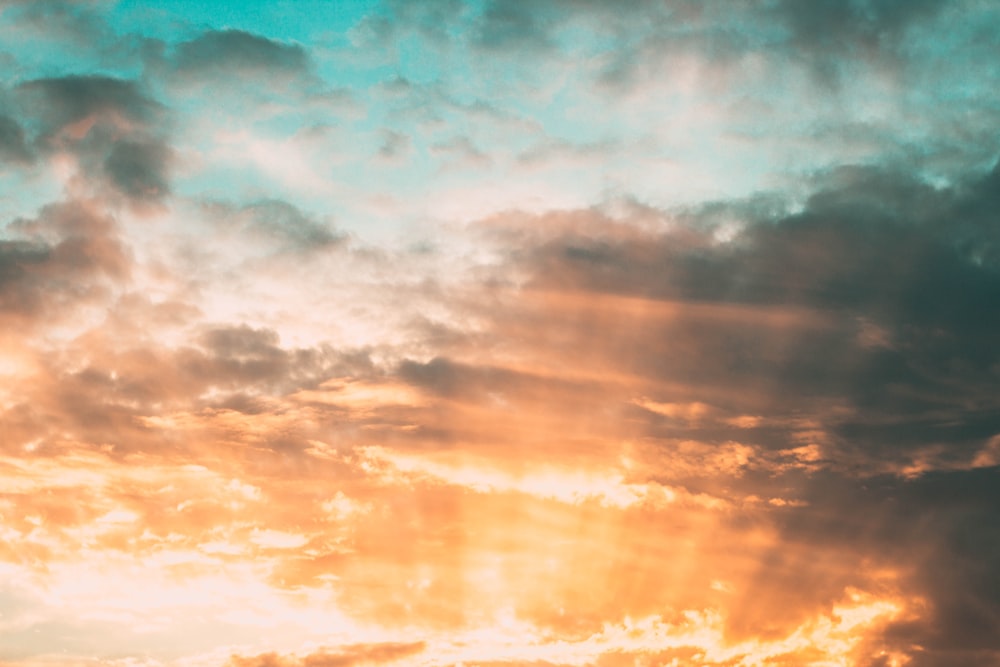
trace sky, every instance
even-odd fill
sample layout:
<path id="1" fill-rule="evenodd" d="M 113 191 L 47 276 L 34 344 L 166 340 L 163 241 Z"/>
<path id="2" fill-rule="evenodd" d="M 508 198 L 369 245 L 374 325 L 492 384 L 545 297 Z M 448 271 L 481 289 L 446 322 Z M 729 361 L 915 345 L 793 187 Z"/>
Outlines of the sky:
<path id="1" fill-rule="evenodd" d="M 1000 7 L 989 0 L 420 0 L 0 0 L 0 664 L 4 667 L 986 667 L 1000 664 Z"/>

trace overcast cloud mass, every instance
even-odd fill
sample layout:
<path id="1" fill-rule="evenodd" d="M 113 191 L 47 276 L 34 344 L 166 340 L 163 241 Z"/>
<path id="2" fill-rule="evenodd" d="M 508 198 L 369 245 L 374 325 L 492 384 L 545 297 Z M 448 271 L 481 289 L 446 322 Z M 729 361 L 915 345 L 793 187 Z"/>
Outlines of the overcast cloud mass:
<path id="1" fill-rule="evenodd" d="M 532 0 L 239 0 L 0 0 L 0 662 L 6 667 L 706 666 L 989 667 L 1000 662 L 1000 4 L 975 0 Z"/>

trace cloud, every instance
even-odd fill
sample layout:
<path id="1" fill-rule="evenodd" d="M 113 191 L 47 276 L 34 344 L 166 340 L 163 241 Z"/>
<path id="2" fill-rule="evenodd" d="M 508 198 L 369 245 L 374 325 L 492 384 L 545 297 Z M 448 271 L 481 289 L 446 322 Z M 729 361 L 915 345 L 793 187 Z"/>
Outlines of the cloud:
<path id="1" fill-rule="evenodd" d="M 355 37 L 369 37 L 384 42 L 391 39 L 397 34 L 400 27 L 413 27 L 433 42 L 441 44 L 450 40 L 447 27 L 457 17 L 468 11 L 468 6 L 460 0 L 434 0 L 416 5 L 398 0 L 389 0 L 381 4 L 382 13 L 374 13 L 364 18 L 360 24 L 354 28 Z"/>
<path id="2" fill-rule="evenodd" d="M 40 323 L 47 317 L 58 319 L 67 315 L 75 306 L 106 298 L 112 289 L 128 279 L 132 262 L 128 249 L 119 239 L 114 221 L 92 202 L 78 201 L 49 205 L 43 208 L 37 218 L 16 220 L 10 226 L 21 237 L 3 241 L 0 245 L 0 264 L 0 303 L 5 314 Z"/>
<path id="3" fill-rule="evenodd" d="M 747 604 L 730 606 L 730 633 L 783 632 L 806 609 L 830 599 L 859 578 L 878 588 L 879 569 L 895 569 L 896 586 L 924 598 L 928 614 L 889 626 L 881 639 L 922 665 L 991 659 L 1000 602 L 990 571 L 998 545 L 986 518 L 998 510 L 987 488 L 998 472 L 982 457 L 1000 431 L 995 400 L 997 355 L 988 333 L 1000 294 L 995 231 L 983 215 L 996 196 L 996 167 L 965 182 L 937 188 L 898 172 L 850 168 L 829 173 L 800 210 L 775 214 L 751 204 L 732 204 L 731 215 L 743 221 L 735 233 L 720 236 L 718 211 L 709 208 L 625 223 L 592 210 L 533 217 L 510 214 L 487 221 L 480 229 L 505 248 L 525 287 L 502 307 L 491 306 L 492 335 L 534 368 L 557 368 L 564 377 L 580 366 L 626 373 L 633 391 L 632 435 L 651 450 L 632 450 L 632 457 L 696 459 L 730 441 L 745 443 L 746 458 L 725 484 L 749 494 L 792 492 L 795 502 L 771 499 L 780 535 L 772 552 L 760 556 L 755 583 L 743 590 Z M 469 373 L 463 366 L 438 359 L 399 367 L 402 377 L 451 399 L 476 403 L 511 387 L 505 373 Z M 657 477 L 698 487 L 713 477 L 704 463 L 699 474 L 693 467 L 664 465 Z M 571 405 L 549 392 L 547 405 Z M 627 400 L 606 389 L 605 401 Z M 684 439 L 706 441 L 704 451 Z M 857 559 L 870 564 L 859 576 Z M 739 415 L 767 415 L 744 422 Z M 529 395 L 525 386 L 511 393 Z"/>
<path id="4" fill-rule="evenodd" d="M 137 82 L 113 77 L 72 75 L 61 77 L 31 80 L 17 86 L 15 92 L 35 133 L 33 143 L 48 156 L 66 153 L 76 156 L 78 163 L 71 177 L 95 194 L 105 194 L 104 185 L 135 204 L 152 204 L 160 202 L 170 191 L 169 174 L 172 163 L 172 150 L 166 142 L 166 113 L 164 107 L 146 96 Z"/>
<path id="5" fill-rule="evenodd" d="M 162 107 L 144 95 L 136 82 L 112 77 L 93 75 L 70 75 L 30 80 L 18 85 L 15 90 L 25 98 L 24 104 L 34 123 L 38 123 L 43 141 L 51 142 L 61 130 L 65 130 L 67 139 L 77 139 L 88 131 L 89 127 L 70 127 L 82 121 L 100 122 L 123 128 L 130 124 L 144 126 L 156 120 L 162 112 Z"/>
<path id="6" fill-rule="evenodd" d="M 712 623 L 727 647 L 752 654 L 752 636 L 795 637 L 854 586 L 906 610 L 925 605 L 919 617 L 901 613 L 871 640 L 904 655 L 918 642 L 932 655 L 954 657 L 962 640 L 993 630 L 992 537 L 966 529 L 996 511 L 978 488 L 996 474 L 979 456 L 997 432 L 990 370 L 996 357 L 974 315 L 997 297 L 989 217 L 996 172 L 940 189 L 891 172 L 840 170 L 821 178 L 816 193 L 794 212 L 746 201 L 670 212 L 633 207 L 617 213 L 596 209 L 538 216 L 507 214 L 469 228 L 495 250 L 461 289 L 419 282 L 421 298 L 465 295 L 449 302 L 461 311 L 451 338 L 415 325 L 433 356 L 416 358 L 407 346 L 382 346 L 380 365 L 328 345 L 286 347 L 279 329 L 228 321 L 207 324 L 192 306 L 164 304 L 163 327 L 191 325 L 173 345 L 140 338 L 122 347 L 110 327 L 126 325 L 118 315 L 63 350 L 87 360 L 71 368 L 54 358 L 33 381 L 35 390 L 5 415 L 21 446 L 37 439 L 35 456 L 49 456 L 72 443 L 111 447 L 123 459 L 157 448 L 190 453 L 261 491 L 251 498 L 206 497 L 168 515 L 146 513 L 145 502 L 118 506 L 95 498 L 79 522 L 111 548 L 149 528 L 157 536 L 183 526 L 218 559 L 265 553 L 273 587 L 318 587 L 337 576 L 339 604 L 362 621 L 396 629 L 418 622 L 431 633 L 477 620 L 462 601 L 472 594 L 512 607 L 520 619 L 564 637 L 592 636 L 617 613 L 641 617 L 665 608 L 727 611 Z M 70 275 L 118 282 L 137 269 L 95 249 L 42 270 L 65 237 L 116 238 L 116 226 L 53 208 L 16 225 L 23 239 L 5 246 L 5 280 L 41 297 L 36 281 Z M 227 224 L 279 238 L 309 221 L 288 204 L 210 208 Z M 371 508 L 362 516 L 344 515 L 342 531 L 294 518 L 302 503 L 325 503 L 316 481 L 333 474 L 350 500 Z M 235 451 L 297 469 L 294 485 Z M 247 526 L 241 509 L 267 498 L 270 509 Z M 667 582 L 656 554 L 669 551 L 678 567 Z M 661 538 L 648 535 L 647 522 L 654 515 L 671 527 Z M 608 594 L 576 590 L 581 576 Z M 959 559 L 963 574 L 934 575 Z M 472 526 L 470 517 L 495 517 L 496 524 Z M 503 537 L 515 516 L 521 538 Z M 536 593 L 515 582 L 547 581 Z M 377 583 L 388 590 L 375 598 L 364 595 Z M 561 462 L 549 477 L 539 472 L 552 461 Z M 908 511 L 925 518 L 908 529 Z M 964 625 L 946 621 L 963 608 Z M 394 289 L 391 279 L 368 289 Z"/>
<path id="7" fill-rule="evenodd" d="M 992 321 L 990 304 L 1000 298 L 997 265 L 982 258 L 994 251 L 995 235 L 966 211 L 981 211 L 979 200 L 991 201 L 995 170 L 967 185 L 939 191 L 903 176 L 862 171 L 816 192 L 801 212 L 763 219 L 751 209 L 734 213 L 747 222 L 731 240 L 719 243 L 711 216 L 647 231 L 587 212 L 549 216 L 543 225 L 516 233 L 511 257 L 524 268 L 529 288 L 558 307 L 536 323 L 551 336 L 567 335 L 619 368 L 628 367 L 651 379 L 699 383 L 707 401 L 749 415 L 770 395 L 772 410 L 810 403 L 848 411 L 828 423 L 843 448 L 904 461 L 913 446 L 942 442 L 955 457 L 971 456 L 998 428 L 992 403 L 981 392 L 994 381 L 988 370 L 998 360 L 981 324 Z M 635 322 L 623 345 L 601 340 L 598 331 L 625 321 Z M 738 383 L 755 389 L 753 398 L 729 399 L 714 394 Z M 569 326 L 571 316 L 588 325 Z M 682 400 L 701 400 L 697 393 Z"/>
<path id="8" fill-rule="evenodd" d="M 319 249 L 328 246 L 338 244 L 346 239 L 343 235 L 331 230 L 328 226 L 309 217 L 294 206 L 282 200 L 266 200 L 252 203 L 240 208 L 235 214 L 236 219 L 248 219 L 247 227 L 252 231 L 262 232 L 267 235 L 287 240 L 293 247 L 303 250 Z"/>
<path id="9" fill-rule="evenodd" d="M 143 199 L 154 200 L 161 199 L 169 190 L 167 174 L 171 151 L 161 142 L 119 142 L 112 149 L 104 163 L 104 168 L 113 183 L 118 189 L 131 198 L 139 200 Z"/>
<path id="10" fill-rule="evenodd" d="M 16 24 L 21 34 L 33 34 L 54 42 L 58 45 L 60 40 L 68 41 L 78 46 L 88 46 L 106 41 L 109 36 L 109 30 L 100 13 L 101 5 L 107 3 L 102 0 L 85 0 L 81 1 L 65 0 L 8 0 L 0 4 L 0 8 L 7 8 L 4 18 Z"/>
<path id="11" fill-rule="evenodd" d="M 885 629 L 884 639 L 898 650 L 910 652 L 916 644 L 922 648 L 912 653 L 915 665 L 939 665 L 1000 656 L 1000 648 L 994 640 L 1000 617 L 1000 594 L 990 563 L 1000 556 L 996 531 L 986 517 L 997 511 L 998 496 L 994 491 L 997 468 L 972 471 L 929 472 L 919 478 L 907 480 L 883 476 L 861 482 L 833 476 L 818 476 L 804 489 L 809 505 L 786 510 L 782 519 L 783 542 L 806 544 L 831 554 L 839 551 L 850 561 L 868 563 L 872 571 L 889 564 L 902 574 L 907 589 L 924 598 L 927 611 L 918 618 L 901 620 Z M 829 565 L 818 565 L 816 577 L 820 570 L 829 571 Z M 813 567 L 802 563 L 800 569 Z"/>
<path id="12" fill-rule="evenodd" d="M 615 3 L 600 0 L 572 3 L 561 0 L 547 0 L 526 5 L 512 0 L 491 0 L 475 10 L 453 2 L 422 3 L 419 9 L 392 2 L 383 4 L 382 14 L 368 19 L 367 28 L 385 42 L 400 37 L 410 29 L 436 45 L 462 42 L 472 50 L 507 58 L 527 53 L 558 59 L 574 49 L 588 49 L 595 46 L 585 38 L 567 39 L 567 31 L 582 28 L 589 37 L 614 46 L 598 50 L 594 55 L 608 64 L 602 76 L 605 83 L 626 83 L 643 69 L 670 70 L 687 65 L 694 56 L 706 64 L 734 64 L 750 53 L 770 59 L 796 58 L 806 62 L 823 83 L 842 82 L 840 68 L 858 64 L 905 64 L 907 31 L 915 25 L 930 25 L 947 6 L 939 0 L 867 0 L 859 2 L 773 3 L 754 2 L 735 7 L 722 2 L 695 3 L 688 1 Z"/>
<path id="13" fill-rule="evenodd" d="M 487 3 L 479 20 L 478 44 L 485 49 L 509 49 L 513 50 L 527 48 L 532 49 L 550 46 L 548 40 L 549 22 L 537 6 L 532 6 L 514 2 L 505 2 L 501 0 Z"/>
<path id="14" fill-rule="evenodd" d="M 383 664 L 393 662 L 420 654 L 426 647 L 425 642 L 397 643 L 388 643 L 374 644 L 358 644 L 343 646 L 333 650 L 328 649 L 310 654 L 300 658 L 292 656 L 283 656 L 273 653 L 263 654 L 252 657 L 234 656 L 230 661 L 231 667 L 353 667 L 357 665 Z"/>
<path id="15" fill-rule="evenodd" d="M 299 76 L 309 71 L 309 58 L 307 52 L 299 45 L 283 43 L 243 31 L 230 29 L 218 31 L 208 31 L 189 41 L 182 42 L 176 46 L 172 64 L 180 76 L 228 77 L 239 72 L 245 75 L 261 74 Z"/>
<path id="16" fill-rule="evenodd" d="M 870 0 L 848 3 L 823 1 L 806 4 L 785 0 L 777 4 L 773 11 L 792 31 L 794 47 L 798 53 L 815 56 L 843 55 L 851 50 L 858 50 L 865 57 L 894 56 L 910 24 L 930 19 L 947 7 L 941 0 L 920 0 L 913 2 L 898 0 Z M 833 60 L 827 60 L 821 64 L 825 69 L 833 66 Z"/>
<path id="17" fill-rule="evenodd" d="M 6 162 L 23 165 L 32 163 L 33 156 L 26 142 L 24 130 L 15 119 L 5 115 L 0 115 L 0 159 Z"/>
<path id="18" fill-rule="evenodd" d="M 81 60 L 12 42 L 0 129 L 0 158 L 15 169 L 2 196 L 24 212 L 0 224 L 0 579 L 0 638 L 16 662 L 147 656 L 168 666 L 329 667 L 371 664 L 779 664 L 938 665 L 997 661 L 1000 626 L 997 477 L 1000 268 L 1000 168 L 992 142 L 993 69 L 967 67 L 991 45 L 986 10 L 928 2 L 758 3 L 450 1 L 382 3 L 351 35 L 320 34 L 291 20 L 257 35 L 236 30 L 191 32 L 177 9 L 151 14 L 110 5 L 46 2 L 5 11 L 4 28 L 78 45 L 93 12 L 106 14 Z M 357 104 L 349 114 L 329 96 Z"/>

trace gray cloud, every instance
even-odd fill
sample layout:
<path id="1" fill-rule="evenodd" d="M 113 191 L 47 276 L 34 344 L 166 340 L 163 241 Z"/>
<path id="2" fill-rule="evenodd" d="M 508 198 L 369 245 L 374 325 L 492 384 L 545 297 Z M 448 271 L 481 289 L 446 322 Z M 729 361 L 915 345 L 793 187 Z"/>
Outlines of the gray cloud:
<path id="1" fill-rule="evenodd" d="M 146 126 L 160 119 L 163 108 L 141 92 L 136 82 L 117 78 L 94 75 L 71 75 L 62 77 L 37 79 L 21 83 L 15 90 L 21 95 L 32 122 L 38 125 L 42 139 L 50 139 L 53 134 L 64 127 L 93 115 L 99 116 L 106 120 L 108 115 L 119 115 L 125 120 Z"/>
<path id="2" fill-rule="evenodd" d="M 289 372 L 289 355 L 278 346 L 278 336 L 274 331 L 253 329 L 245 325 L 237 327 L 225 327 L 207 331 L 200 340 L 208 355 L 186 354 L 187 362 L 183 365 L 193 375 L 202 377 L 210 383 L 232 384 L 240 387 L 282 378 Z"/>
<path id="3" fill-rule="evenodd" d="M 319 249 L 346 242 L 346 236 L 333 229 L 328 225 L 314 219 L 287 201 L 276 199 L 266 199 L 239 206 L 223 202 L 206 202 L 203 206 L 211 220 L 226 228 L 235 228 L 241 232 L 263 236 L 283 243 L 282 249 L 300 252 Z"/>
<path id="4" fill-rule="evenodd" d="M 170 159 L 170 150 L 164 143 L 155 141 L 144 142 L 122 141 L 114 145 L 104 162 L 105 172 L 117 189 L 133 199 L 142 200 L 159 200 L 170 190 L 167 176 Z"/>
<path id="5" fill-rule="evenodd" d="M 956 456 L 968 456 L 1000 427 L 993 396 L 998 380 L 993 369 L 1000 360 L 991 335 L 1000 323 L 995 304 L 1000 302 L 1000 268 L 996 261 L 997 236 L 988 203 L 995 199 L 996 170 L 971 185 L 937 190 L 900 174 L 865 171 L 834 174 L 835 183 L 815 194 L 799 214 L 757 219 L 752 208 L 734 213 L 749 223 L 731 242 L 715 241 L 716 225 L 703 217 L 661 233 L 642 232 L 582 213 L 570 233 L 520 239 L 517 255 L 530 272 L 533 289 L 579 291 L 660 302 L 692 304 L 668 319 L 646 318 L 646 327 L 626 336 L 631 342 L 620 350 L 606 345 L 602 353 L 616 355 L 616 362 L 670 380 L 712 385 L 742 384 L 780 405 L 802 407 L 811 401 L 847 407 L 852 414 L 835 420 L 845 448 L 893 457 L 919 444 L 946 444 Z M 559 220 L 547 220 L 541 229 L 559 229 Z"/>
<path id="6" fill-rule="evenodd" d="M 843 53 L 853 49 L 862 48 L 869 52 L 876 49 L 895 46 L 892 42 L 897 41 L 908 26 L 918 21 L 932 17 L 947 5 L 941 0 L 868 0 L 860 2 L 842 2 L 835 0 L 822 0 L 806 3 L 782 0 L 774 9 L 779 19 L 787 24 L 793 33 L 796 44 L 800 49 L 829 53 Z"/>
<path id="7" fill-rule="evenodd" d="M 1000 355 L 994 338 L 1000 326 L 1000 262 L 995 204 L 1000 196 L 1000 163 L 989 172 L 947 187 L 934 187 L 902 172 L 865 168 L 840 168 L 825 175 L 800 211 L 782 212 L 765 200 L 711 206 L 658 218 L 650 210 L 632 211 L 640 220 L 617 221 L 591 210 L 520 219 L 513 214 L 490 221 L 484 228 L 509 249 L 508 260 L 528 277 L 522 303 L 492 312 L 495 341 L 532 341 L 533 352 L 551 363 L 610 369 L 633 376 L 632 389 L 647 386 L 662 403 L 704 401 L 707 412 L 699 419 L 634 405 L 619 412 L 631 429 L 620 430 L 669 456 L 687 440 L 718 448 L 735 441 L 753 448 L 753 455 L 725 484 L 745 495 L 798 497 L 804 504 L 770 509 L 783 536 L 763 559 L 747 601 L 729 621 L 733 636 L 758 633 L 782 618 L 754 616 L 754 609 L 802 610 L 814 604 L 832 604 L 847 586 L 886 564 L 904 573 L 903 589 L 927 599 L 930 611 L 923 620 L 900 622 L 888 628 L 883 640 L 921 665 L 992 664 L 1000 655 L 1000 584 L 993 565 L 1000 557 L 1000 533 L 992 527 L 999 508 L 1000 469 L 978 456 L 1000 432 Z M 502 391 L 510 379 L 438 359 L 425 364 L 403 364 L 401 376 L 442 395 L 473 400 Z M 711 492 L 712 480 L 667 468 L 663 480 Z M 809 443 L 816 447 L 808 464 L 788 452 Z M 740 414 L 762 417 L 742 424 L 725 421 Z M 631 400 L 605 391 L 606 402 Z"/>
<path id="8" fill-rule="evenodd" d="M 109 77 L 72 75 L 63 77 L 32 80 L 18 85 L 16 92 L 26 117 L 25 124 L 35 132 L 34 142 L 41 151 L 70 150 L 80 157 L 83 178 L 92 185 L 106 187 L 135 203 L 158 202 L 170 191 L 169 176 L 172 151 L 164 139 L 167 122 L 166 109 L 142 92 L 137 82 Z"/>
<path id="9" fill-rule="evenodd" d="M 105 349 L 93 354 L 96 365 L 81 372 L 93 378 L 111 378 L 111 369 L 117 368 L 115 381 L 104 393 L 117 396 L 116 401 L 130 405 L 135 414 L 156 413 L 162 405 L 199 408 L 209 404 L 249 412 L 260 410 L 260 403 L 254 397 L 279 396 L 315 386 L 338 373 L 359 372 L 357 359 L 348 352 L 342 353 L 326 346 L 290 349 L 282 346 L 275 331 L 242 325 L 231 325 L 206 329 L 190 344 L 172 348 L 163 348 L 152 341 L 136 343 L 120 351 Z M 214 398 L 204 404 L 198 397 L 212 389 Z M 79 391 L 78 395 L 99 397 L 101 392 Z"/>
<path id="10" fill-rule="evenodd" d="M 939 0 L 862 0 L 855 2 L 835 0 L 728 3 L 722 1 L 694 2 L 687 0 L 616 2 L 605 0 L 519 2 L 515 0 L 489 0 L 478 12 L 456 2 L 411 3 L 385 2 L 379 15 L 368 19 L 364 28 L 382 44 L 413 31 L 439 46 L 457 40 L 489 56 L 531 53 L 558 56 L 567 46 L 558 34 L 569 26 L 581 28 L 613 47 L 593 53 L 595 58 L 607 60 L 600 83 L 616 86 L 630 83 L 642 71 L 658 77 L 678 63 L 683 67 L 693 54 L 710 64 L 734 65 L 745 55 L 755 53 L 775 63 L 799 62 L 812 71 L 818 83 L 839 86 L 850 67 L 907 66 L 909 29 L 932 24 L 949 5 Z"/>
<path id="11" fill-rule="evenodd" d="M 53 316 L 68 314 L 65 310 L 107 294 L 108 288 L 125 280 L 130 273 L 132 261 L 128 250 L 117 236 L 115 226 L 111 219 L 77 202 L 44 206 L 37 218 L 15 220 L 9 227 L 21 237 L 3 241 L 0 251 L 0 310 L 10 316 L 37 318 L 43 315 Z"/>
<path id="12" fill-rule="evenodd" d="M 0 4 L 0 8 L 7 7 L 14 10 L 5 14 L 5 18 L 11 21 L 22 31 L 32 31 L 50 39 L 59 40 L 67 40 L 78 46 L 87 46 L 106 41 L 110 34 L 102 18 L 95 10 L 102 2 L 91 0 L 8 0 Z"/>
<path id="13" fill-rule="evenodd" d="M 43 264 L 49 260 L 52 248 L 43 243 L 35 243 L 23 241 L 0 241 L 0 303 L 5 311 L 23 311 L 33 309 L 35 303 L 41 296 L 35 287 L 26 285 L 26 276 L 31 267 Z"/>
<path id="14" fill-rule="evenodd" d="M 34 440 L 40 453 L 55 451 L 62 434 L 69 432 L 80 442 L 109 444 L 121 455 L 151 447 L 180 446 L 175 434 L 143 420 L 182 411 L 205 420 L 204 428 L 212 429 L 211 416 L 221 410 L 267 418 L 279 417 L 292 406 L 275 402 L 302 389 L 312 389 L 331 377 L 361 377 L 371 373 L 371 363 L 364 351 L 339 351 L 323 346 L 312 348 L 282 348 L 275 332 L 243 325 L 218 327 L 204 331 L 194 342 L 171 347 L 106 325 L 101 335 L 90 333 L 62 346 L 57 355 L 40 356 L 31 385 L 2 413 L 11 448 Z M 266 435 L 261 444 L 290 451 L 306 449 L 309 438 L 325 437 L 319 431 L 332 428 L 326 420 L 343 412 L 319 402 L 302 408 L 316 420 Z M 109 323 L 114 324 L 137 307 L 134 295 L 127 295 L 110 309 Z M 169 318 L 177 327 L 189 316 L 182 304 L 163 304 L 159 316 Z M 82 368 L 68 368 L 65 363 L 66 354 L 86 361 Z M 260 434 L 234 432 L 218 437 L 256 439 Z"/>
<path id="15" fill-rule="evenodd" d="M 556 17 L 544 13 L 539 5 L 494 0 L 486 5 L 481 17 L 477 38 L 478 44 L 482 47 L 490 49 L 552 48 L 549 33 Z"/>
<path id="16" fill-rule="evenodd" d="M 192 40 L 177 44 L 173 62 L 177 72 L 183 75 L 203 75 L 224 76 L 239 72 L 250 72 L 294 75 L 305 74 L 309 68 L 309 59 L 305 50 L 300 46 L 273 41 L 264 37 L 238 30 L 208 31 Z"/>
<path id="17" fill-rule="evenodd" d="M 1000 580 L 993 565 L 1000 556 L 1000 531 L 993 520 L 1000 508 L 1000 469 L 996 467 L 970 471 L 932 472 L 912 480 L 881 476 L 861 481 L 830 475 L 815 476 L 801 489 L 808 506 L 784 509 L 776 515 L 786 544 L 809 545 L 816 553 L 843 554 L 836 558 L 869 564 L 873 571 L 883 562 L 905 573 L 907 588 L 928 600 L 931 610 L 919 620 L 902 620 L 886 629 L 885 639 L 889 646 L 912 655 L 914 665 L 941 667 L 954 664 L 990 664 L 1000 658 Z M 823 577 L 825 565 L 801 565 Z M 776 572 L 761 573 L 769 580 Z"/>
<path id="18" fill-rule="evenodd" d="M 16 120 L 6 115 L 0 115 L 0 161 L 24 165 L 32 162 L 33 156 L 27 144 L 24 131 Z"/>
<path id="19" fill-rule="evenodd" d="M 447 43 L 450 39 L 448 26 L 469 9 L 461 0 L 428 0 L 427 2 L 413 3 L 402 0 L 386 0 L 382 5 L 381 12 L 366 17 L 355 30 L 356 34 L 365 35 L 383 43 L 393 38 L 401 25 L 416 29 L 422 35 L 437 44 Z"/>

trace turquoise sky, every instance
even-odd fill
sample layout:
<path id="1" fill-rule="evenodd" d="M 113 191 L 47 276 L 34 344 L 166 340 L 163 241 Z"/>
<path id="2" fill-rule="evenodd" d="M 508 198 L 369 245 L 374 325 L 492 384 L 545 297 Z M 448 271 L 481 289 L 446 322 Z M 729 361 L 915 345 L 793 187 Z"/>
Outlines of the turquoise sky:
<path id="1" fill-rule="evenodd" d="M 915 11 L 887 28 L 830 23 L 839 41 L 807 33 L 815 27 L 796 12 L 735 10 L 711 2 L 695 10 L 641 5 L 619 11 L 597 2 L 586 11 L 570 12 L 559 3 L 523 4 L 326 2 L 218 3 L 129 1 L 68 4 L 13 4 L 2 14 L 7 56 L 2 67 L 14 87 L 35 77 L 101 73 L 136 80 L 142 91 L 166 108 L 160 133 L 182 154 L 198 158 L 174 171 L 173 189 L 191 197 L 278 197 L 315 212 L 335 215 L 340 225 L 359 233 L 385 234 L 419 220 L 467 220 L 510 208 L 544 209 L 593 205 L 622 196 L 665 208 L 770 193 L 794 202 L 812 176 L 839 164 L 908 165 L 937 183 L 991 165 L 992 150 L 984 141 L 995 115 L 996 68 L 988 65 L 995 44 L 984 27 L 997 18 L 989 5 Z M 263 159 L 236 158 L 236 146 L 247 141 L 256 156 L 277 149 L 288 164 L 283 178 Z M 44 184 L 30 179 L 21 185 L 46 197 Z M 478 210 L 461 203 L 474 195 Z"/>
<path id="2" fill-rule="evenodd" d="M 343 38 L 348 31 L 377 8 L 378 2 L 367 0 L 294 0 L 231 2 L 197 2 L 193 0 L 167 0 L 163 2 L 151 3 L 138 0 L 123 0 L 112 4 L 109 22 L 122 32 L 135 31 L 144 34 L 170 34 L 170 23 L 175 22 L 194 29 L 235 29 L 268 36 L 280 40 L 309 44 L 317 41 Z"/>

